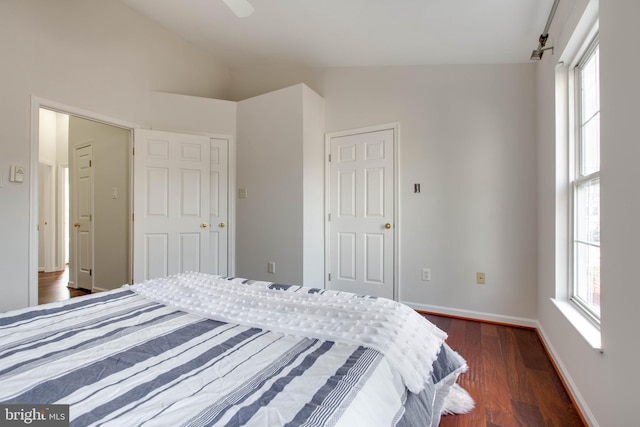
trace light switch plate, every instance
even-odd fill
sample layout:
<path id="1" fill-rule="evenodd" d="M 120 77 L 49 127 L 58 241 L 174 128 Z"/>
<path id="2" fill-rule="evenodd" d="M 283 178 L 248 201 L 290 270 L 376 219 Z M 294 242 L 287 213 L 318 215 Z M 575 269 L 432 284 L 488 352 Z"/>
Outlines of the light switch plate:
<path id="1" fill-rule="evenodd" d="M 20 183 L 24 182 L 24 180 L 25 168 L 21 166 L 11 166 L 10 169 L 10 181 L 12 182 L 16 182 Z"/>

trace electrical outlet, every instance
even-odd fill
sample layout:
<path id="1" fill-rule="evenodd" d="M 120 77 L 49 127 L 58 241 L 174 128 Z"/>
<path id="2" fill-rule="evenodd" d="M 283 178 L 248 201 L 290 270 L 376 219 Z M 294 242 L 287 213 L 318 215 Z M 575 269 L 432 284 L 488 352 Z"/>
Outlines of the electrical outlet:
<path id="1" fill-rule="evenodd" d="M 267 269 L 268 273 L 274 274 L 275 272 L 275 262 L 268 262 Z"/>
<path id="2" fill-rule="evenodd" d="M 422 271 L 422 280 L 425 281 L 430 281 L 431 279 L 431 270 L 427 268 L 423 268 Z"/>
<path id="3" fill-rule="evenodd" d="M 482 284 L 482 285 L 486 284 L 486 277 L 484 272 L 477 272 L 476 275 L 476 283 L 478 284 Z"/>

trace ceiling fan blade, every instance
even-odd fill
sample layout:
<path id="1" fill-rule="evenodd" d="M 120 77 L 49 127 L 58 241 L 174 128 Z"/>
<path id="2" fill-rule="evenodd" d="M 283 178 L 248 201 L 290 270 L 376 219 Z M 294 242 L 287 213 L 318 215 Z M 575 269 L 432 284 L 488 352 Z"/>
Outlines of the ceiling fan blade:
<path id="1" fill-rule="evenodd" d="M 228 7 L 239 17 L 242 18 L 247 17 L 253 13 L 254 9 L 252 5 L 246 0 L 223 0 Z"/>

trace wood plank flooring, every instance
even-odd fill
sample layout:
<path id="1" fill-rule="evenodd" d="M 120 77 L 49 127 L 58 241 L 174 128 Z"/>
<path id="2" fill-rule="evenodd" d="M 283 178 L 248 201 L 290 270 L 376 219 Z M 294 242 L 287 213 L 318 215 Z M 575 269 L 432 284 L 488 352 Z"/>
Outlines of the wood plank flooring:
<path id="1" fill-rule="evenodd" d="M 469 370 L 459 378 L 459 383 L 469 392 L 476 402 L 476 408 L 468 414 L 443 416 L 440 427 L 474 427 L 549 426 L 570 427 L 586 425 L 575 407 L 544 348 L 535 330 L 428 314 L 424 314 L 429 320 L 448 333 L 447 343 L 468 361 Z M 86 290 L 67 288 L 68 272 L 64 271 L 53 273 L 39 273 L 39 303 L 57 301 L 87 294 Z"/>
<path id="2" fill-rule="evenodd" d="M 76 289 L 67 287 L 68 281 L 68 269 L 63 271 L 53 272 L 39 272 L 38 277 L 38 304 L 42 304 L 56 301 L 65 300 L 74 297 L 88 294 L 90 291 L 82 289 Z"/>
<path id="3" fill-rule="evenodd" d="M 467 427 L 554 426 L 569 427 L 586 425 L 567 392 L 535 330 L 440 316 L 429 314 L 422 314 L 433 323 L 448 333 L 447 343 L 467 360 L 470 369 L 458 381 L 476 401 L 476 408 L 468 414 L 443 416 L 440 427 Z"/>

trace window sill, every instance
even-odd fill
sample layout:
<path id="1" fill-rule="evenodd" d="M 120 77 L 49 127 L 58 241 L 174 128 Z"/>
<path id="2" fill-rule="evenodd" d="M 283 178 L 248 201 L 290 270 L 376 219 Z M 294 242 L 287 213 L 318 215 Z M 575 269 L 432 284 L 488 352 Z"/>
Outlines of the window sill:
<path id="1" fill-rule="evenodd" d="M 569 302 L 567 301 L 551 298 L 551 300 L 558 309 L 594 350 L 601 352 L 603 351 L 601 343 L 601 333 L 599 329 L 588 320 L 584 316 L 580 311 Z"/>

